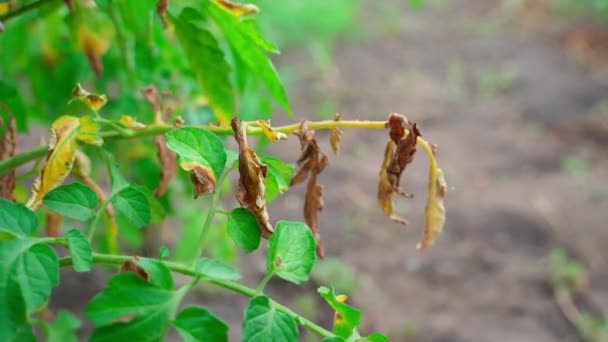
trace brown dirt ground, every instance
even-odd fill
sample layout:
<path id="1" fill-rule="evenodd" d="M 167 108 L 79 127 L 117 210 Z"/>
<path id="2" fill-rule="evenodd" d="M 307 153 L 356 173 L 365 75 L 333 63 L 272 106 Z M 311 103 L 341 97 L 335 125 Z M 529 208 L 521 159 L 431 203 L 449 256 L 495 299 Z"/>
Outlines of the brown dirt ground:
<path id="1" fill-rule="evenodd" d="M 565 49 L 563 36 L 582 26 L 575 23 L 538 16 L 531 18 L 487 0 L 431 1 L 420 11 L 412 11 L 404 0 L 393 5 L 398 20 L 391 23 L 382 22 L 374 1 L 366 3 L 360 23 L 374 38 L 362 42 L 342 41 L 334 54 L 335 69 L 325 74 L 297 81 L 291 95 L 292 105 L 300 118 L 315 116 L 315 104 L 333 96 L 343 117 L 383 119 L 389 111 L 401 112 L 420 124 L 426 139 L 439 145 L 438 157 L 449 184 L 446 229 L 433 248 L 422 253 L 414 248 L 421 234 L 427 163 L 422 153 L 407 171 L 403 184 L 417 196 L 414 200 L 398 199 L 398 212 L 407 216 L 411 224 L 405 227 L 391 223 L 379 210 L 375 197 L 379 167 L 386 139 L 386 132 L 345 130 L 339 158 L 334 156 L 319 181 L 325 185 L 325 209 L 320 215 L 322 233 L 327 255 L 350 264 L 357 280 L 350 301 L 364 312 L 362 332 L 386 332 L 393 341 L 469 341 L 478 342 L 509 341 L 578 341 L 578 336 L 557 308 L 548 281 L 548 255 L 553 248 L 561 246 L 572 252 L 590 272 L 590 293 L 597 307 L 608 308 L 608 153 L 608 109 L 605 105 L 608 79 L 596 66 L 583 65 Z M 232 337 L 236 340 L 245 300 L 232 295 L 191 298 L 211 307 L 235 328 Z M 295 189 L 270 207 L 273 218 L 301 220 L 302 189 Z M 98 287 L 97 280 L 88 276 L 71 278 L 62 273 L 63 284 L 57 292 L 57 306 L 75 288 Z M 268 292 L 279 299 L 293 300 L 294 291 L 315 294 L 316 282 L 297 288 L 277 280 L 270 283 Z M 255 284 L 263 273 L 263 251 L 242 259 L 247 283 Z M 282 145 L 271 146 L 270 152 L 291 161 L 299 143 L 292 139 Z M 304 53 L 284 55 L 278 62 L 288 65 L 310 62 Z M 330 312 L 319 302 L 322 312 L 317 318 L 330 325 Z M 317 133 L 328 153 L 327 133 Z M 84 300 L 75 311 L 84 309 Z"/>

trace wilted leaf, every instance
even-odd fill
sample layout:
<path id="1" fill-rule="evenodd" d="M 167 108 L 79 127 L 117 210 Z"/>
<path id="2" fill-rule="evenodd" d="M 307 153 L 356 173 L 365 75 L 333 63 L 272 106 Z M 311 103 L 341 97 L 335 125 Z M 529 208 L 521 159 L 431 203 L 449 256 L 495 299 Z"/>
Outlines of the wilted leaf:
<path id="1" fill-rule="evenodd" d="M 445 213 L 444 200 L 447 190 L 447 185 L 442 170 L 433 163 L 431 163 L 431 168 L 426 205 L 425 210 L 424 229 L 423 236 L 416 248 L 424 249 L 432 245 L 432 244 L 442 231 L 445 223 Z"/>
<path id="2" fill-rule="evenodd" d="M 274 230 L 269 221 L 269 217 L 266 206 L 265 187 L 265 180 L 267 172 L 267 166 L 260 161 L 254 151 L 248 147 L 246 136 L 246 126 L 239 118 L 234 118 L 231 123 L 233 131 L 235 132 L 235 138 L 239 146 L 239 188 L 237 192 L 237 199 L 241 206 L 252 211 L 258 220 L 263 238 L 268 238 Z"/>
<path id="3" fill-rule="evenodd" d="M 161 175 L 159 185 L 154 194 L 155 197 L 159 197 L 163 195 L 166 191 L 169 185 L 171 180 L 175 174 L 177 169 L 176 158 L 175 154 L 168 149 L 166 145 L 166 138 L 162 135 L 158 135 L 153 140 L 154 144 L 158 149 L 158 158 L 161 165 Z"/>
<path id="4" fill-rule="evenodd" d="M 49 210 L 47 210 L 46 213 L 46 223 L 45 230 L 47 234 L 47 236 L 52 237 L 56 237 L 60 235 L 61 233 L 61 224 L 63 220 L 62 216 L 56 213 Z"/>
<path id="5" fill-rule="evenodd" d="M 378 188 L 378 199 L 381 207 L 386 215 L 395 222 L 403 224 L 407 224 L 408 222 L 394 213 L 393 201 L 395 192 L 393 187 L 388 178 L 387 168 L 394 156 L 395 144 L 393 140 L 389 139 L 385 150 L 384 159 L 381 167 Z"/>
<path id="6" fill-rule="evenodd" d="M 78 83 L 76 87 L 72 91 L 72 96 L 80 100 L 84 103 L 91 109 L 94 111 L 98 111 L 107 103 L 107 97 L 104 93 L 100 95 L 91 93 L 86 90 Z"/>
<path id="7" fill-rule="evenodd" d="M 256 122 L 262 130 L 264 134 L 269 140 L 273 142 L 277 142 L 281 140 L 285 140 L 288 138 L 287 135 L 281 132 L 275 132 L 266 121 L 260 120 L 256 121 Z"/>
<path id="8" fill-rule="evenodd" d="M 147 281 L 151 281 L 151 276 L 142 267 L 138 265 L 140 258 L 136 256 L 132 257 L 121 265 L 118 271 L 120 273 L 131 272 L 136 274 L 143 279 Z"/>
<path id="9" fill-rule="evenodd" d="M 168 24 L 167 21 L 166 16 L 166 12 L 168 5 L 168 0 L 159 0 L 156 5 L 156 11 L 162 22 L 164 28 L 166 29 Z"/>
<path id="10" fill-rule="evenodd" d="M 245 4 L 237 3 L 227 0 L 216 0 L 216 3 L 221 7 L 236 16 L 240 17 L 249 15 L 259 13 L 259 9 L 256 5 L 252 4 Z"/>
<path id="11" fill-rule="evenodd" d="M 339 155 L 339 145 L 341 140 L 342 132 L 339 128 L 335 127 L 331 129 L 330 139 L 330 143 L 333 151 L 335 155 Z M 337 122 L 341 120 L 341 116 L 338 112 L 335 115 L 335 121 Z"/>
<path id="12" fill-rule="evenodd" d="M 16 150 L 16 138 L 17 140 L 16 122 L 15 118 L 9 114 L 8 123 L 7 128 L 0 142 L 0 160 L 4 160 L 15 156 Z M 13 169 L 0 177 L 0 185 L 1 189 L 0 196 L 3 198 L 14 201 L 13 194 L 16 182 L 15 184 L 16 169 Z M 0 116 L 0 126 L 1 128 L 3 123 Z"/>
<path id="13" fill-rule="evenodd" d="M 421 135 L 417 127 L 416 123 L 409 122 L 404 116 L 396 113 L 391 113 L 386 125 L 390 130 L 390 136 L 396 145 L 396 149 L 392 159 L 386 169 L 388 180 L 393 187 L 395 192 L 405 197 L 413 197 L 413 195 L 406 193 L 400 189 L 400 179 L 407 165 L 412 162 L 416 151 L 417 138 Z M 405 133 L 404 125 L 409 125 L 409 133 L 405 139 L 402 138 Z"/>
<path id="14" fill-rule="evenodd" d="M 139 122 L 133 117 L 126 115 L 122 115 L 120 119 L 120 122 L 124 127 L 135 130 L 141 130 L 146 128 L 147 127 L 143 124 Z"/>
<path id="15" fill-rule="evenodd" d="M 114 36 L 114 26 L 111 19 L 103 12 L 95 8 L 89 8 L 85 6 L 79 6 L 77 10 L 70 13 L 67 19 L 70 31 L 74 41 L 80 50 L 84 52 L 92 69 L 99 78 L 101 76 L 103 68 L 101 58 L 109 48 Z"/>
<path id="16" fill-rule="evenodd" d="M 302 183 L 310 175 L 305 198 L 304 211 L 304 216 L 307 224 L 312 231 L 316 241 L 316 247 L 317 255 L 322 258 L 324 256 L 324 252 L 319 231 L 318 213 L 323 207 L 323 201 L 322 196 L 323 186 L 317 183 L 317 177 L 327 165 L 329 161 L 327 157 L 320 149 L 314 137 L 314 131 L 308 130 L 306 122 L 302 122 L 299 130 L 294 133 L 300 140 L 302 150 L 301 155 L 297 161 L 300 168 L 297 173 L 291 180 L 291 186 Z"/>
<path id="17" fill-rule="evenodd" d="M 51 134 L 49 142 L 49 152 L 47 156 L 46 162 L 39 176 L 34 182 L 32 186 L 32 195 L 28 201 L 27 206 L 32 209 L 37 209 L 45 196 L 48 192 L 61 184 L 67 176 L 71 170 L 74 162 L 77 145 L 77 140 L 80 135 L 87 132 L 81 129 L 81 119 L 71 116 L 62 116 L 54 121 L 50 128 Z"/>

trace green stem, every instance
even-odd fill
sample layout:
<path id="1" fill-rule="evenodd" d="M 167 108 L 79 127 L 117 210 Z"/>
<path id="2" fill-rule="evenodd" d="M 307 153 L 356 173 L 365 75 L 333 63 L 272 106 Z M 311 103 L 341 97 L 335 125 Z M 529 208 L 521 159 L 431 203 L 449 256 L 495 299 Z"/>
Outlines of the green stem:
<path id="1" fill-rule="evenodd" d="M 271 273 L 267 273 L 257 287 L 256 290 L 258 293 L 263 293 L 264 289 L 266 285 L 272 278 L 274 274 L 274 272 L 269 272 Z"/>
<path id="2" fill-rule="evenodd" d="M 14 11 L 12 11 L 0 17 L 0 21 L 6 22 L 12 18 L 13 18 L 26 13 L 39 7 L 54 0 L 39 0 L 39 1 L 28 4 L 20 7 Z"/>
<path id="3" fill-rule="evenodd" d="M 218 180 L 215 187 L 215 193 L 211 196 L 211 201 L 204 224 L 199 238 L 198 247 L 197 253 L 195 254 L 196 258 L 201 256 L 204 249 L 206 240 L 208 233 L 211 228 L 211 224 L 214 216 L 216 212 L 216 208 L 217 202 L 219 198 L 221 185 L 222 185 L 225 178 L 232 168 L 228 168 L 223 171 Z"/>
<path id="4" fill-rule="evenodd" d="M 97 211 L 91 223 L 88 228 L 87 236 L 89 243 L 93 240 L 99 221 L 105 212 L 107 207 L 111 202 L 112 198 L 118 194 L 122 191 L 128 187 L 124 186 L 111 194 L 104 202 L 100 208 Z"/>
<path id="5" fill-rule="evenodd" d="M 164 134 L 174 129 L 172 125 L 150 125 L 144 129 L 131 132 L 127 135 L 117 131 L 107 131 L 100 133 L 105 141 L 111 141 L 131 139 L 139 139 Z M 313 129 L 352 128 L 375 129 L 384 129 L 385 121 L 373 121 L 345 120 L 341 121 L 327 120 L 321 121 L 307 122 L 308 128 Z M 10 158 L 0 161 L 0 176 L 4 175 L 5 173 L 22 165 L 45 155 L 48 151 L 48 146 L 42 146 L 35 149 L 22 153 Z M 218 135 L 233 135 L 234 133 L 230 127 L 211 124 L 207 125 L 193 126 L 195 127 L 204 128 Z M 273 131 L 290 134 L 300 128 L 300 123 L 277 127 L 273 127 Z M 261 128 L 247 125 L 247 135 L 263 135 L 264 133 Z M 419 143 L 422 139 L 418 138 Z"/>
<path id="6" fill-rule="evenodd" d="M 285 313 L 291 317 L 297 322 L 309 330 L 323 337 L 331 337 L 335 336 L 332 332 L 303 317 L 285 306 L 270 298 L 271 304 L 278 310 Z M 225 280 L 203 277 L 202 279 L 212 284 L 241 294 L 247 297 L 252 298 L 258 296 L 259 292 L 254 289 L 236 282 Z M 93 263 L 98 264 L 106 264 L 119 265 L 131 259 L 131 256 L 121 255 L 116 255 L 93 253 L 92 258 Z M 195 271 L 193 267 L 181 263 L 166 261 L 160 261 L 172 271 L 181 274 L 198 277 L 199 275 Z M 59 259 L 59 263 L 62 268 L 73 264 L 73 260 L 71 256 L 67 256 Z"/>

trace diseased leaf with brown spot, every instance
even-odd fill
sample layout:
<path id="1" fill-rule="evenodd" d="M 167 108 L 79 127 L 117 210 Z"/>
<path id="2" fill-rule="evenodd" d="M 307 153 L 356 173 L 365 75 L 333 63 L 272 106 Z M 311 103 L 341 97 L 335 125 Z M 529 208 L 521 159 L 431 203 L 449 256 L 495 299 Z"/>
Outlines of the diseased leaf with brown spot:
<path id="1" fill-rule="evenodd" d="M 7 128 L 0 142 L 0 160 L 4 160 L 15 156 L 16 150 L 16 141 L 17 137 L 16 126 L 16 119 L 9 113 Z M 1 189 L 0 196 L 10 201 L 14 201 L 13 193 L 16 184 L 15 180 L 16 172 L 14 168 L 0 177 L 0 185 Z M 1 117 L 0 116 L 0 128 L 3 124 Z M 0 106 L 5 107 L 2 103 Z"/>
<path id="2" fill-rule="evenodd" d="M 93 6 L 84 6 L 84 1 L 82 6 L 78 6 L 75 11 L 70 12 L 66 19 L 68 24 L 69 30 L 73 40 L 80 50 L 84 52 L 92 69 L 99 78 L 103 72 L 102 56 L 106 53 L 109 48 L 114 36 L 114 26 L 109 16 L 104 12 L 92 7 L 96 7 L 95 2 L 91 1 Z"/>
<path id="3" fill-rule="evenodd" d="M 72 91 L 72 96 L 80 100 L 84 103 L 90 108 L 94 111 L 98 111 L 106 104 L 107 100 L 107 96 L 104 94 L 98 95 L 100 94 L 93 94 L 86 90 L 78 83 L 76 87 Z"/>
<path id="4" fill-rule="evenodd" d="M 253 14 L 259 13 L 259 9 L 256 5 L 252 4 L 246 4 L 236 3 L 229 0 L 216 0 L 216 3 L 222 8 L 236 16 L 241 17 Z"/>
<path id="5" fill-rule="evenodd" d="M 154 194 L 155 197 L 159 197 L 163 195 L 166 191 L 168 187 L 170 182 L 174 176 L 176 172 L 177 168 L 176 157 L 174 153 L 167 148 L 166 144 L 166 140 L 164 135 L 159 135 L 154 138 L 153 141 L 155 145 L 158 149 L 158 158 L 161 165 L 161 175 L 159 185 Z M 192 178 L 193 173 L 191 173 Z"/>
<path id="6" fill-rule="evenodd" d="M 216 180 L 214 176 L 211 168 L 204 166 L 200 164 L 187 162 L 183 162 L 179 164 L 184 170 L 190 172 L 190 176 L 194 189 L 194 199 L 198 198 L 199 196 L 215 192 L 215 186 Z"/>
<path id="7" fill-rule="evenodd" d="M 146 128 L 147 127 L 143 124 L 137 121 L 134 117 L 126 115 L 122 115 L 119 121 L 125 127 L 134 130 L 141 130 Z"/>
<path id="8" fill-rule="evenodd" d="M 45 229 L 48 237 L 56 237 L 61 235 L 61 224 L 63 220 L 62 216 L 49 210 L 46 210 L 46 224 Z"/>
<path id="9" fill-rule="evenodd" d="M 402 224 L 406 224 L 409 222 L 405 219 L 400 217 L 394 213 L 394 195 L 395 191 L 393 186 L 388 179 L 387 168 L 393 158 L 395 151 L 395 142 L 391 139 L 389 139 L 386 147 L 383 161 L 380 172 L 380 178 L 378 188 L 378 197 L 379 203 L 385 214 L 393 221 Z"/>
<path id="10" fill-rule="evenodd" d="M 305 221 L 312 231 L 316 241 L 316 248 L 317 254 L 321 259 L 324 255 L 324 251 L 319 231 L 318 213 L 323 207 L 323 200 L 322 198 L 323 186 L 317 183 L 317 177 L 327 165 L 329 161 L 327 157 L 320 149 L 317 142 L 314 137 L 314 131 L 309 130 L 305 121 L 303 121 L 298 131 L 293 133 L 300 139 L 302 153 L 297 162 L 300 168 L 296 174 L 291 180 L 290 184 L 291 186 L 299 184 L 303 182 L 310 176 L 307 186 L 307 190 L 305 198 L 304 211 Z"/>
<path id="11" fill-rule="evenodd" d="M 262 236 L 267 239 L 273 233 L 274 229 L 270 223 L 268 212 L 266 207 L 265 186 L 265 180 L 267 172 L 267 166 L 261 162 L 254 151 L 248 147 L 246 136 L 246 126 L 239 118 L 233 118 L 231 122 L 232 128 L 235 133 L 235 138 L 239 146 L 239 186 L 236 197 L 241 206 L 253 212 L 257 219 L 260 226 Z"/>
<path id="12" fill-rule="evenodd" d="M 393 157 L 386 169 L 388 180 L 395 190 L 395 192 L 405 197 L 413 197 L 413 195 L 407 193 L 400 189 L 400 179 L 407 165 L 412 162 L 416 151 L 416 147 L 417 139 L 421 134 L 417 127 L 416 123 L 411 123 L 404 117 L 398 114 L 391 113 L 387 124 L 390 129 L 390 137 L 396 144 L 396 149 Z M 399 134 L 405 134 L 404 124 L 409 124 L 409 135 L 404 139 L 400 138 Z"/>
<path id="13" fill-rule="evenodd" d="M 342 132 L 339 128 L 335 127 L 331 129 L 330 140 L 330 142 L 333 152 L 336 156 L 339 154 L 339 145 L 341 140 Z M 335 115 L 335 120 L 336 122 L 341 121 L 341 116 L 338 112 Z"/>
<path id="14" fill-rule="evenodd" d="M 159 0 L 156 6 L 156 10 L 157 14 L 160 18 L 164 28 L 166 29 L 168 25 L 166 17 L 166 12 L 168 5 L 168 0 Z"/>
<path id="15" fill-rule="evenodd" d="M 118 271 L 120 273 L 132 272 L 136 274 L 146 281 L 150 281 L 151 277 L 149 273 L 145 271 L 142 267 L 138 265 L 139 259 L 139 257 L 135 256 L 132 257 L 121 265 Z"/>
<path id="16" fill-rule="evenodd" d="M 424 214 L 424 226 L 423 237 L 416 247 L 419 249 L 424 249 L 432 245 L 435 239 L 439 236 L 443 229 L 445 222 L 445 210 L 444 201 L 447 191 L 447 185 L 442 170 L 433 163 L 432 162 L 431 167 L 427 198 Z"/>

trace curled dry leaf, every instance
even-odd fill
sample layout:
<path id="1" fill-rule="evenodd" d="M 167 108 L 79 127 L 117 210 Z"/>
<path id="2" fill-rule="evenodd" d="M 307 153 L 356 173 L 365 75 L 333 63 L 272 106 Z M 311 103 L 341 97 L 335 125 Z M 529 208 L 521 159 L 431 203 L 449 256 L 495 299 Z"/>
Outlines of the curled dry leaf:
<path id="1" fill-rule="evenodd" d="M 49 210 L 46 210 L 46 224 L 45 229 L 48 237 L 56 237 L 61 235 L 61 224 L 63 220 L 62 216 Z"/>
<path id="2" fill-rule="evenodd" d="M 107 96 L 104 94 L 98 95 L 100 94 L 94 94 L 89 92 L 83 88 L 79 82 L 76 87 L 72 91 L 72 96 L 80 100 L 84 103 L 90 108 L 94 111 L 98 111 L 106 104 L 107 100 Z"/>
<path id="3" fill-rule="evenodd" d="M 301 125 L 299 130 L 293 133 L 300 139 L 302 152 L 297 162 L 300 168 L 296 174 L 291 180 L 290 184 L 291 186 L 299 184 L 305 181 L 310 173 L 310 177 L 307 186 L 307 190 L 305 198 L 304 213 L 306 222 L 312 231 L 316 241 L 316 248 L 317 254 L 321 259 L 324 255 L 324 251 L 320 235 L 318 231 L 319 229 L 318 213 L 323 207 L 323 200 L 322 198 L 323 186 L 317 183 L 317 177 L 328 164 L 328 158 L 320 149 L 317 142 L 314 137 L 314 131 L 308 130 L 305 120 Z"/>
<path id="4" fill-rule="evenodd" d="M 264 134 L 269 140 L 273 142 L 277 142 L 283 140 L 287 140 L 287 135 L 281 132 L 275 132 L 271 127 L 268 122 L 262 120 L 258 120 L 257 122 L 256 120 L 257 125 L 261 128 Z"/>
<path id="5" fill-rule="evenodd" d="M 391 139 L 389 139 L 385 151 L 384 158 L 380 172 L 380 178 L 378 188 L 378 194 L 377 194 L 380 205 L 386 215 L 393 221 L 402 224 L 408 224 L 407 220 L 398 216 L 398 215 L 394 213 L 394 205 L 393 203 L 395 190 L 388 178 L 387 167 L 393 159 L 395 151 L 395 142 Z"/>
<path id="6" fill-rule="evenodd" d="M 4 160 L 15 156 L 16 150 L 16 141 L 17 137 L 16 126 L 16 119 L 9 113 L 7 128 L 0 142 L 0 160 Z M 0 196 L 11 201 L 14 201 L 13 192 L 15 188 L 15 183 L 16 171 L 13 169 L 0 177 L 0 185 L 1 189 Z M 2 120 L 0 116 L 0 127 L 2 127 Z M 0 106 L 5 107 L 2 103 Z"/>
<path id="7" fill-rule="evenodd" d="M 275 231 L 269 221 L 269 215 L 266 207 L 265 186 L 265 180 L 267 172 L 267 166 L 261 162 L 254 151 L 248 147 L 246 136 L 246 126 L 239 118 L 233 118 L 231 122 L 232 129 L 235 133 L 235 138 L 239 146 L 239 186 L 236 197 L 241 206 L 253 212 L 257 219 L 260 226 L 262 237 L 267 238 Z"/>
<path id="8" fill-rule="evenodd" d="M 161 175 L 159 185 L 154 194 L 155 197 L 159 197 L 163 195 L 166 191 L 168 187 L 170 182 L 175 174 L 177 169 L 176 157 L 174 153 L 167 148 L 166 144 L 166 140 L 164 135 L 159 135 L 154 138 L 153 141 L 155 145 L 158 149 L 158 158 L 160 162 L 161 166 Z M 191 176 L 197 172 L 192 172 Z M 198 184 L 198 182 L 193 182 L 193 184 Z"/>
<path id="9" fill-rule="evenodd" d="M 222 8 L 226 10 L 236 16 L 241 17 L 253 14 L 259 13 L 259 9 L 256 5 L 252 4 L 243 4 L 237 3 L 227 0 L 216 0 L 216 3 Z"/>
<path id="10" fill-rule="evenodd" d="M 146 127 L 143 123 L 137 122 L 137 121 L 134 117 L 126 115 L 122 115 L 120 119 L 120 123 L 125 127 L 134 130 L 141 130 L 146 128 Z"/>
<path id="11" fill-rule="evenodd" d="M 435 239 L 439 236 L 443 229 L 445 222 L 445 212 L 444 199 L 447 192 L 447 185 L 442 170 L 436 166 L 435 162 L 431 162 L 431 167 L 428 188 L 427 199 L 424 214 L 424 226 L 423 237 L 416 247 L 419 249 L 424 249 L 431 246 Z"/>
<path id="12" fill-rule="evenodd" d="M 167 29 L 168 25 L 166 17 L 166 12 L 168 5 L 168 0 L 159 0 L 156 5 L 156 10 L 157 14 L 160 18 L 164 28 Z"/>
<path id="13" fill-rule="evenodd" d="M 390 128 L 390 136 L 397 146 L 393 157 L 386 169 L 389 182 L 397 193 L 405 197 L 413 197 L 413 195 L 406 193 L 400 189 L 400 179 L 407 165 L 412 162 L 416 151 L 416 147 L 417 139 L 421 134 L 417 127 L 416 123 L 411 123 L 405 117 L 392 112 L 386 126 Z M 404 124 L 409 125 L 409 133 L 405 139 L 400 138 L 405 134 Z"/>
<path id="14" fill-rule="evenodd" d="M 32 194 L 27 203 L 27 207 L 34 210 L 38 208 L 43 198 L 48 192 L 61 184 L 70 172 L 74 163 L 77 146 L 77 140 L 81 140 L 84 142 L 94 142 L 97 140 L 92 138 L 99 128 L 97 125 L 92 125 L 85 117 L 81 118 L 70 116 L 62 116 L 54 121 L 50 128 L 51 134 L 48 147 L 49 151 L 47 155 L 46 162 L 39 175 L 32 185 Z"/>
<path id="15" fill-rule="evenodd" d="M 134 256 L 128 260 L 123 263 L 120 267 L 118 271 L 120 273 L 132 272 L 136 274 L 143 279 L 147 281 L 151 281 L 151 277 L 149 273 L 145 271 L 142 267 L 138 265 L 140 259 L 136 256 Z"/>
<path id="16" fill-rule="evenodd" d="M 205 167 L 197 163 L 181 162 L 180 165 L 184 170 L 190 172 L 190 176 L 192 184 L 194 188 L 194 199 L 198 198 L 199 196 L 215 192 L 216 179 L 213 175 L 213 171 L 209 167 Z"/>
<path id="17" fill-rule="evenodd" d="M 330 139 L 330 143 L 333 151 L 336 156 L 339 154 L 339 145 L 341 140 L 342 132 L 339 128 L 335 127 L 331 129 Z M 337 112 L 335 115 L 335 120 L 336 122 L 341 121 L 341 115 Z"/>

